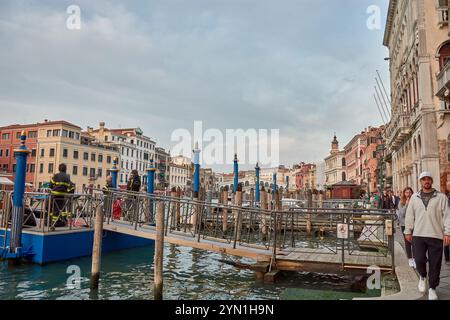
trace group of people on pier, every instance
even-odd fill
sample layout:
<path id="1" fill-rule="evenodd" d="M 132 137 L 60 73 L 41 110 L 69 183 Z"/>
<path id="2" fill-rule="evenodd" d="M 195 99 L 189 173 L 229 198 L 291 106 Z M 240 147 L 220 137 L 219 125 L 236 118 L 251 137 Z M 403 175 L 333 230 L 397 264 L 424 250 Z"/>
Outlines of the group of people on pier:
<path id="1" fill-rule="evenodd" d="M 49 186 L 51 194 L 53 198 L 53 203 L 51 212 L 49 213 L 51 221 L 52 228 L 66 226 L 67 224 L 68 209 L 68 205 L 67 196 L 75 192 L 75 185 L 71 180 L 70 175 L 67 174 L 67 167 L 64 163 L 59 165 L 58 172 L 51 178 Z M 130 175 L 127 185 L 127 191 L 140 192 L 141 188 L 141 180 L 137 170 L 133 170 Z M 102 189 L 104 193 L 114 190 L 113 179 L 111 175 L 106 178 L 106 183 Z"/>

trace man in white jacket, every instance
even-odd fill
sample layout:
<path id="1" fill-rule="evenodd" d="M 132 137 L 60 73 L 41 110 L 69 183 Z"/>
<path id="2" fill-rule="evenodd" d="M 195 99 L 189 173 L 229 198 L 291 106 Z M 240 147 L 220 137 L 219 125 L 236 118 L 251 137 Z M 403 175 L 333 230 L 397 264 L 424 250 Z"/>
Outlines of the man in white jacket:
<path id="1" fill-rule="evenodd" d="M 412 196 L 408 205 L 405 221 L 405 230 L 404 232 L 406 240 L 413 243 L 414 256 L 417 268 L 420 278 L 418 288 L 421 293 L 425 293 L 426 289 L 427 263 L 428 261 L 429 293 L 429 300 L 437 300 L 436 288 L 439 284 L 442 261 L 443 245 L 450 245 L 450 211 L 447 198 L 444 194 L 437 191 L 432 187 L 433 182 L 433 178 L 430 172 L 423 172 L 419 178 L 422 188 L 420 191 Z"/>

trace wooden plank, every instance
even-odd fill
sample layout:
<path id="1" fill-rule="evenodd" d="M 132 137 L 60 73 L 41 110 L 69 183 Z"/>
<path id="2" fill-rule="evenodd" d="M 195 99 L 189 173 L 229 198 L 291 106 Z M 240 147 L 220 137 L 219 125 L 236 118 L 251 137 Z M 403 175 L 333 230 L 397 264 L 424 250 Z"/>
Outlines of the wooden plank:
<path id="1" fill-rule="evenodd" d="M 212 241 L 204 240 L 197 242 L 195 238 L 178 237 L 169 235 L 165 238 L 165 242 L 183 246 L 206 250 L 234 255 L 254 259 L 260 261 L 266 261 L 271 259 L 271 252 L 267 250 L 264 251 L 253 248 L 246 248 L 238 245 L 235 250 L 232 245 L 233 244 L 217 243 Z M 144 238 L 155 240 L 156 236 L 155 232 L 144 231 L 122 226 L 112 225 L 106 225 L 104 229 L 107 230 Z"/>

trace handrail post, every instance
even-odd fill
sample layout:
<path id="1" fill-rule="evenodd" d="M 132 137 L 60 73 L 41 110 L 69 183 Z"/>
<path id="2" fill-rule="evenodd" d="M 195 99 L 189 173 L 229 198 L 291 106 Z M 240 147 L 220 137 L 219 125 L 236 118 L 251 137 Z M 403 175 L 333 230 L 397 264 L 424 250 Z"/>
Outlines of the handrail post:
<path id="1" fill-rule="evenodd" d="M 13 205 L 11 219 L 10 248 L 10 254 L 14 255 L 14 258 L 20 258 L 22 254 L 21 252 L 22 242 L 22 228 L 24 213 L 24 198 L 26 178 L 27 157 L 30 152 L 25 145 L 26 137 L 25 131 L 22 131 L 21 136 L 21 143 L 20 147 L 14 150 L 14 155 L 16 159 L 16 173 L 14 183 Z M 6 236 L 6 230 L 5 232 L 5 238 Z"/>
<path id="2" fill-rule="evenodd" d="M 276 262 L 277 246 L 277 229 L 276 227 L 278 222 L 277 219 L 277 213 L 275 212 L 270 213 L 274 215 L 273 220 L 274 221 L 273 230 L 274 234 L 273 239 L 273 246 L 272 257 L 270 265 L 270 270 L 271 272 L 273 262 Z"/>

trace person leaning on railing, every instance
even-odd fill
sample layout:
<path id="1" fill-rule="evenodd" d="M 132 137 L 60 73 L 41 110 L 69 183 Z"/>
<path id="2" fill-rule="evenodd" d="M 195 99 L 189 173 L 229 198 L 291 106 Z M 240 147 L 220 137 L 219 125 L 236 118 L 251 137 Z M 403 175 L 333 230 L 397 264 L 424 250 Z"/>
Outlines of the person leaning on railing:
<path id="1" fill-rule="evenodd" d="M 67 217 L 69 213 L 70 215 L 69 209 L 70 209 L 69 205 L 70 201 L 66 201 L 69 194 L 73 194 L 75 191 L 75 186 L 72 182 L 69 175 L 66 172 L 68 167 L 64 164 L 60 164 L 58 168 L 59 172 L 54 175 L 51 179 L 50 184 L 51 194 L 53 199 L 52 212 L 50 212 L 51 224 L 51 228 L 65 226 L 67 225 Z"/>

